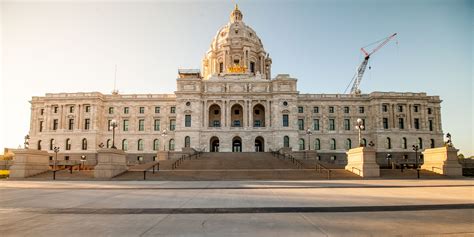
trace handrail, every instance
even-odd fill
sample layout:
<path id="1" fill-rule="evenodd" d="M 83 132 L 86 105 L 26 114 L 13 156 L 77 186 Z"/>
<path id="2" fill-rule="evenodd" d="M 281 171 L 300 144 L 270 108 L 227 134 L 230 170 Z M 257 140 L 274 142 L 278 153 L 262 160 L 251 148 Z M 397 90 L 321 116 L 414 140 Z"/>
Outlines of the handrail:
<path id="1" fill-rule="evenodd" d="M 271 151 L 272 154 L 279 159 L 282 157 L 282 160 L 288 159 L 291 162 L 295 165 L 296 165 L 297 168 L 302 169 L 303 167 L 303 163 L 297 159 L 295 158 L 290 154 L 285 153 L 281 154 L 279 151 Z"/>
<path id="2" fill-rule="evenodd" d="M 172 163 L 172 170 L 176 169 L 180 165 L 187 159 L 192 160 L 193 158 L 197 159 L 201 156 L 202 152 L 203 151 L 198 151 L 193 154 L 190 154 L 182 155 L 181 158 L 178 159 Z"/>
<path id="3" fill-rule="evenodd" d="M 331 169 L 328 168 L 317 162 L 316 165 L 316 172 L 317 170 L 320 174 L 321 173 L 323 169 L 324 170 L 327 172 L 327 179 L 330 180 L 331 178 L 331 171 L 332 173 Z"/>

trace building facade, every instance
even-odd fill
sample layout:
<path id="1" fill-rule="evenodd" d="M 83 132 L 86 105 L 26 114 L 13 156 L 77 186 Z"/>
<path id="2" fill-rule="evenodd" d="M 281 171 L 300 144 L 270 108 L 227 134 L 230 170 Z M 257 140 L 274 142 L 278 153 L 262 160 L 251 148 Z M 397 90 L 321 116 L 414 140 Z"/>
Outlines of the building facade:
<path id="1" fill-rule="evenodd" d="M 441 99 L 437 96 L 429 96 L 423 93 L 375 92 L 368 94 L 300 94 L 297 89 L 297 80 L 284 73 L 271 78 L 271 67 L 272 61 L 255 31 L 244 23 L 241 11 L 236 7 L 230 15 L 230 22 L 218 31 L 202 62 L 202 69 L 179 70 L 176 93 L 170 94 L 135 94 L 69 93 L 47 94 L 41 97 L 33 97 L 31 103 L 30 148 L 41 149 L 53 153 L 53 146 L 60 146 L 60 159 L 78 159 L 83 155 L 94 158 L 98 147 L 112 147 L 111 121 L 116 119 L 118 126 L 115 130 L 115 146 L 126 151 L 129 160 L 153 160 L 158 151 L 179 152 L 188 147 L 207 152 L 247 152 L 276 150 L 286 148 L 296 151 L 303 150 L 317 150 L 318 159 L 343 164 L 346 160 L 345 151 L 358 145 L 358 131 L 355 127 L 357 118 L 361 118 L 366 128 L 362 132 L 363 145 L 374 144 L 380 163 L 390 153 L 394 159 L 405 159 L 414 155 L 411 145 L 417 145 L 422 149 L 443 145 L 443 136 L 440 109 Z"/>

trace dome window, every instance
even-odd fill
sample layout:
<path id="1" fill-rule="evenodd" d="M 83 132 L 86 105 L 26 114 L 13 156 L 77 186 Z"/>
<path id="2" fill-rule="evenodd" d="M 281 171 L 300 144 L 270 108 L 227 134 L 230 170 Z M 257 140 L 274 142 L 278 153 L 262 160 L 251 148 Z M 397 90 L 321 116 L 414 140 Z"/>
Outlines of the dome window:
<path id="1" fill-rule="evenodd" d="M 238 59 L 234 59 L 234 64 L 239 64 L 240 62 L 240 60 Z"/>
<path id="2" fill-rule="evenodd" d="M 186 102 L 186 106 L 190 106 L 192 104 L 189 102 L 190 101 Z"/>
<path id="3" fill-rule="evenodd" d="M 284 106 L 288 106 L 288 102 L 286 101 L 284 101 L 283 104 Z"/>
<path id="4" fill-rule="evenodd" d="M 239 32 L 236 28 L 235 33 L 235 34 L 239 34 L 237 33 Z"/>

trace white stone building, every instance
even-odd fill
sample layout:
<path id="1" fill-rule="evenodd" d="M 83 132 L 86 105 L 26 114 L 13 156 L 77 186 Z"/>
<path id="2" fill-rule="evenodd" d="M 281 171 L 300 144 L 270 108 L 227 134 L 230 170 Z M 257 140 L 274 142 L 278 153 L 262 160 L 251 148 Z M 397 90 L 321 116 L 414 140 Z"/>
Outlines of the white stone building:
<path id="1" fill-rule="evenodd" d="M 172 94 L 141 94 L 61 93 L 31 98 L 30 148 L 52 151 L 54 144 L 60 147 L 59 159 L 79 159 L 83 154 L 93 159 L 99 146 L 112 146 L 112 131 L 108 128 L 112 119 L 118 120 L 115 139 L 115 146 L 126 151 L 129 160 L 143 159 L 148 160 L 154 159 L 158 151 L 165 150 L 179 154 L 185 146 L 208 152 L 245 152 L 277 150 L 286 146 L 294 151 L 311 149 L 317 151 L 318 158 L 324 161 L 342 164 L 346 162 L 345 152 L 352 147 L 358 146 L 358 131 L 354 128 L 357 118 L 363 119 L 366 128 L 362 133 L 363 141 L 366 145 L 371 141 L 376 145 L 378 161 L 382 163 L 389 152 L 395 160 L 414 156 L 411 146 L 417 143 L 422 149 L 443 145 L 440 108 L 441 98 L 420 93 L 376 92 L 368 94 L 353 95 L 345 94 L 300 94 L 297 89 L 297 80 L 285 74 L 271 78 L 271 60 L 256 32 L 242 21 L 242 14 L 237 7 L 231 13 L 230 22 L 218 31 L 202 62 L 202 70 L 179 70 L 176 93 Z M 310 137 L 306 132 L 308 128 L 313 132 Z M 166 136 L 161 135 L 166 129 Z"/>

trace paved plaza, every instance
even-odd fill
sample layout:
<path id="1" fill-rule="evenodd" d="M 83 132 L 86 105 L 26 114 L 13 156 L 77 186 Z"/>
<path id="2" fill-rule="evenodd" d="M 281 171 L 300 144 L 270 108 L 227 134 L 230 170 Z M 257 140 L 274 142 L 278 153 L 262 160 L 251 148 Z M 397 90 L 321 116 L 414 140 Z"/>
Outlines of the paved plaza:
<path id="1" fill-rule="evenodd" d="M 56 181 L 0 181 L 0 227 L 2 236 L 210 236 L 399 236 L 425 235 L 444 236 L 474 236 L 474 192 L 472 179 L 450 180 L 350 180 L 328 181 L 139 181 Z"/>

